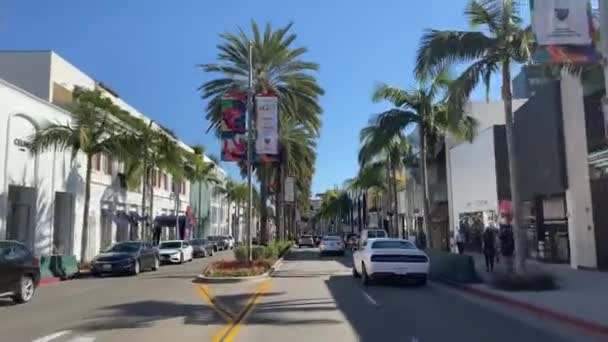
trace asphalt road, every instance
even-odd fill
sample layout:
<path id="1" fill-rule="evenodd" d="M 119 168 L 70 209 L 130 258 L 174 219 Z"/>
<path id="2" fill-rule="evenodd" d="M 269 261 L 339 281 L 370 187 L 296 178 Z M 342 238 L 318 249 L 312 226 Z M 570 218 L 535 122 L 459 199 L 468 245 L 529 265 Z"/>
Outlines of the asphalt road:
<path id="1" fill-rule="evenodd" d="M 220 258 L 231 258 L 230 252 L 180 265 L 164 266 L 159 271 L 142 273 L 137 277 L 116 277 L 79 279 L 42 287 L 31 302 L 25 305 L 13 305 L 0 301 L 0 341 L 72 342 L 127 341 L 237 341 L 291 342 L 307 341 L 421 341 L 580 341 L 584 338 L 571 332 L 563 332 L 538 318 L 507 311 L 467 297 L 455 290 L 433 283 L 425 287 L 405 286 L 401 284 L 387 284 L 365 287 L 351 275 L 350 256 L 320 258 L 316 249 L 295 249 L 287 257 L 272 279 L 239 283 L 215 284 L 196 284 L 191 281 L 209 261 Z"/>
<path id="2" fill-rule="evenodd" d="M 232 252 L 227 251 L 218 253 L 212 257 L 198 259 L 182 265 L 163 265 L 158 271 L 141 273 L 137 277 L 127 276 L 76 279 L 40 287 L 32 300 L 25 305 L 13 305 L 10 301 L 0 300 L 0 342 L 19 342 L 23 341 L 50 342 L 136 341 L 173 341 L 180 337 L 200 341 L 210 340 L 216 328 L 212 323 L 217 320 L 214 313 L 199 296 L 192 281 L 210 261 L 215 260 L 232 258 Z M 209 337 L 205 339 L 205 331 L 209 332 Z"/>

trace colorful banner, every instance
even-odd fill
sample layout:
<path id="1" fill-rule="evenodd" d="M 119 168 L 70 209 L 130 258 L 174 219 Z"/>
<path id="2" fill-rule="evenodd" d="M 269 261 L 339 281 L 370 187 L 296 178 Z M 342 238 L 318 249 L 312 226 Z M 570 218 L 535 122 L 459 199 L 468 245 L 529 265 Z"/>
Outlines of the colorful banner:
<path id="1" fill-rule="evenodd" d="M 243 93 L 231 93 L 223 96 L 221 100 L 221 132 L 238 133 L 246 133 L 246 95 Z"/>
<path id="2" fill-rule="evenodd" d="M 247 160 L 247 138 L 246 134 L 224 133 L 222 137 L 222 150 L 221 157 L 222 161 L 235 161 L 237 162 Z"/>
<path id="3" fill-rule="evenodd" d="M 256 96 L 256 121 L 257 137 L 255 146 L 257 154 L 269 154 L 274 155 L 279 153 L 278 148 L 278 97 L 261 96 Z"/>
<path id="4" fill-rule="evenodd" d="M 532 13 L 532 21 L 535 39 L 538 44 L 533 59 L 537 64 L 552 63 L 560 64 L 569 63 L 590 63 L 595 62 L 600 58 L 594 44 L 595 30 L 589 1 L 583 0 L 530 0 L 530 6 Z"/>

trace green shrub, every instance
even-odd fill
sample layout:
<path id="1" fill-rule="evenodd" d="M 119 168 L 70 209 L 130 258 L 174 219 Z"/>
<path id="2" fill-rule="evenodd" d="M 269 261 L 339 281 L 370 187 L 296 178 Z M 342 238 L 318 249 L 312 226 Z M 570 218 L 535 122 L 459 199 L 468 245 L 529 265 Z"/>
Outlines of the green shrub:
<path id="1" fill-rule="evenodd" d="M 542 291 L 557 289 L 555 278 L 552 274 L 544 273 L 529 273 L 525 274 L 505 273 L 499 273 L 494 276 L 491 282 L 491 285 L 499 289 L 509 291 L 524 291 L 528 290 L 537 291 Z"/>
<path id="2" fill-rule="evenodd" d="M 265 258 L 266 252 L 265 253 L 266 247 L 262 246 L 253 246 L 252 249 L 252 259 L 255 260 L 261 260 Z"/>
<path id="3" fill-rule="evenodd" d="M 236 248 L 233 251 L 235 259 L 240 262 L 244 262 L 248 261 L 248 257 L 247 248 L 246 246 L 240 246 Z"/>

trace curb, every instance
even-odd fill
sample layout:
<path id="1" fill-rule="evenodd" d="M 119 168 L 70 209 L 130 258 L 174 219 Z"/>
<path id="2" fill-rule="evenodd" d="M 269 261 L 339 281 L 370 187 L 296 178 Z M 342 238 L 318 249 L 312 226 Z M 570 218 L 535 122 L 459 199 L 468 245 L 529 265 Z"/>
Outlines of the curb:
<path id="1" fill-rule="evenodd" d="M 608 337 L 608 326 L 572 316 L 555 310 L 518 300 L 490 291 L 474 287 L 470 285 L 457 283 L 447 279 L 435 279 L 437 281 L 456 288 L 471 295 L 475 296 L 501 304 L 525 311 L 569 326 L 593 335 L 598 335 L 604 337 Z"/>
<path id="2" fill-rule="evenodd" d="M 59 282 L 61 281 L 60 278 L 56 277 L 48 277 L 46 278 L 41 278 L 39 282 L 39 286 L 42 286 Z"/>
<path id="3" fill-rule="evenodd" d="M 207 277 L 201 274 L 198 275 L 194 280 L 194 282 L 199 283 L 234 283 L 250 281 L 265 279 L 272 277 L 277 268 L 282 264 L 284 256 L 291 250 L 291 246 L 290 248 L 286 250 L 280 258 L 276 260 L 274 264 L 267 271 L 262 274 L 255 276 L 231 277 Z"/>

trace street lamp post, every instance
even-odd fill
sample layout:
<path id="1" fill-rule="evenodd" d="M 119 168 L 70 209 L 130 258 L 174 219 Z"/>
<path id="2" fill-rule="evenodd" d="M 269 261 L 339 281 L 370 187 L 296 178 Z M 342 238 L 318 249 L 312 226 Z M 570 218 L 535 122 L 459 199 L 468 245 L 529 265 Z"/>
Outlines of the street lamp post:
<path id="1" fill-rule="evenodd" d="M 252 152 L 253 138 L 253 99 L 254 95 L 253 72 L 253 42 L 249 41 L 249 77 L 247 103 L 248 120 L 247 141 L 247 171 L 248 193 L 247 218 L 247 245 L 248 261 L 251 262 L 252 260 L 252 204 L 253 191 L 252 184 L 252 158 L 253 150 Z"/>

